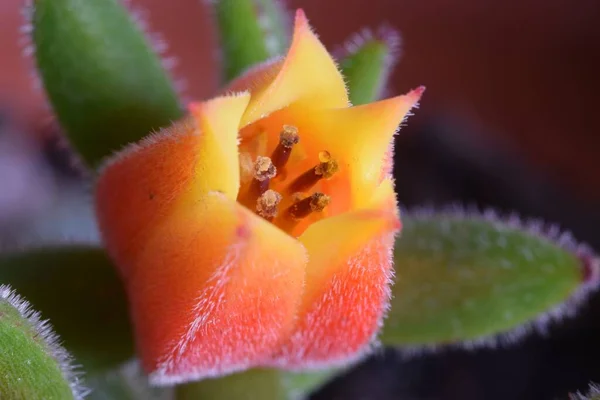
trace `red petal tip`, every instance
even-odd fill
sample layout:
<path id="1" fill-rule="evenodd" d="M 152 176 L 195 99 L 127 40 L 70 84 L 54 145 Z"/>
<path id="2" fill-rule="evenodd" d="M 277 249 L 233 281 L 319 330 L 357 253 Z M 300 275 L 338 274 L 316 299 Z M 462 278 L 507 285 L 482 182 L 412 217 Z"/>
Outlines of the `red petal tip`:
<path id="1" fill-rule="evenodd" d="M 308 20 L 304 11 L 302 11 L 304 10 L 300 8 L 296 10 L 295 17 L 295 25 L 298 26 L 302 25 L 302 24 L 306 25 L 308 24 Z"/>
<path id="2" fill-rule="evenodd" d="M 196 101 L 188 103 L 187 108 L 187 109 L 189 113 L 193 113 L 197 112 L 201 109 L 202 105 L 201 102 Z"/>
<path id="3" fill-rule="evenodd" d="M 422 85 L 417 88 L 412 90 L 409 94 L 410 96 L 414 96 L 420 98 L 425 91 L 426 89 L 426 87 Z"/>

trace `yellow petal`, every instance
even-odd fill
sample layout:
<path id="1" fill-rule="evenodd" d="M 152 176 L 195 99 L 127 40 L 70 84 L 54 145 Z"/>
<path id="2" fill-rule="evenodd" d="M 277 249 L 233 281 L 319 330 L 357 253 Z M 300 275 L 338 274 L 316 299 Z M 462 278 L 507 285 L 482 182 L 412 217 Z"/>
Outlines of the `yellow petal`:
<path id="1" fill-rule="evenodd" d="M 96 216 L 108 250 L 119 266 L 127 261 L 133 253 L 137 252 L 147 236 L 160 221 L 186 202 L 194 202 L 204 193 L 211 191 L 220 191 L 235 199 L 239 185 L 239 173 L 237 151 L 237 125 L 249 98 L 248 94 L 221 98 L 193 106 L 194 117 L 187 118 L 143 140 L 138 144 L 130 145 L 110 159 L 100 171 L 95 190 Z"/>
<path id="2" fill-rule="evenodd" d="M 343 259 L 361 247 L 379 232 L 387 230 L 398 230 L 401 226 L 398 213 L 395 193 L 391 179 L 386 179 L 372 194 L 371 204 L 366 208 L 322 220 L 311 225 L 299 238 L 308 250 L 310 262 L 307 267 L 307 287 L 303 303 L 307 307 L 319 293 L 319 287 L 330 278 L 337 268 L 331 261 Z"/>
<path id="3" fill-rule="evenodd" d="M 249 106 L 242 119 L 242 127 L 292 103 L 301 104 L 306 107 L 315 108 L 331 108 L 346 107 L 348 103 L 348 98 L 344 80 L 338 69 L 336 64 L 323 45 L 312 31 L 302 10 L 298 10 L 295 19 L 295 28 L 290 49 L 278 73 L 269 84 L 258 88 L 255 85 Z M 265 70 L 272 74 L 274 70 Z"/>
<path id="4" fill-rule="evenodd" d="M 223 193 L 231 199 L 235 199 L 238 193 L 240 176 L 239 169 L 238 135 L 240 120 L 250 100 L 250 94 L 246 92 L 233 96 L 220 97 L 206 102 L 190 104 L 190 112 L 197 122 L 200 131 L 201 141 L 198 146 L 198 157 L 194 167 L 197 179 L 190 194 L 190 200 L 195 201 L 197 197 L 212 191 L 218 191 Z"/>
<path id="5" fill-rule="evenodd" d="M 302 173 L 318 163 L 318 153 L 326 149 L 338 162 L 340 168 L 333 178 L 323 181 L 318 189 L 334 196 L 332 204 L 327 208 L 332 215 L 367 206 L 374 190 L 380 183 L 383 175 L 389 172 L 391 164 L 390 149 L 397 129 L 410 110 L 419 100 L 423 89 L 419 88 L 406 95 L 355 107 L 334 109 L 307 110 L 300 106 L 292 106 L 273 114 L 267 119 L 260 122 L 260 127 L 272 138 L 276 137 L 282 125 L 289 124 L 297 127 L 300 135 L 300 142 L 298 146 L 307 157 L 295 163 L 297 174 Z M 271 140 L 267 149 L 268 154 L 273 151 L 276 141 Z M 296 175 L 290 174 L 289 179 L 294 179 Z"/>
<path id="6" fill-rule="evenodd" d="M 179 209 L 156 228 L 128 267 L 131 271 L 127 287 L 137 346 L 143 365 L 152 382 L 159 384 L 169 384 L 229 373 L 258 365 L 270 356 L 290 333 L 304 286 L 304 277 L 307 258 L 305 250 L 299 242 L 222 194 L 206 195 L 189 208 Z"/>
<path id="7" fill-rule="evenodd" d="M 357 208 L 364 207 L 369 201 L 374 189 L 379 185 L 386 160 L 386 155 L 393 141 L 393 137 L 399 126 L 411 109 L 419 100 L 422 90 L 418 89 L 406 95 L 351 108 L 318 112 L 312 115 L 310 119 L 320 134 L 315 141 L 321 143 L 321 147 L 327 150 L 342 163 L 342 168 L 347 168 L 350 180 L 350 188 L 351 208 Z"/>
<path id="8" fill-rule="evenodd" d="M 296 327 L 290 338 L 275 356 L 270 365 L 291 369 L 300 369 L 308 367 L 322 367 L 344 363 L 363 354 L 379 327 L 390 297 L 390 280 L 393 273 L 391 253 L 395 234 L 401 227 L 394 207 L 390 208 L 396 202 L 390 180 L 386 180 L 376 192 L 373 208 L 360 210 L 322 220 L 309 227 L 299 238 L 309 252 L 309 262 L 307 266 L 306 285 Z"/>

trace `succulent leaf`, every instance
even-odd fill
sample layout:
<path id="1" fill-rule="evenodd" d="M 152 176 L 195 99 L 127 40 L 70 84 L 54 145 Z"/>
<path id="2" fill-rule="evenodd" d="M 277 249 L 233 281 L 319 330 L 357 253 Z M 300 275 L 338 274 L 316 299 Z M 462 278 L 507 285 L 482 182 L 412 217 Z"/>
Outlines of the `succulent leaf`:
<path id="1" fill-rule="evenodd" d="M 32 43 L 37 67 L 46 93 L 57 117 L 72 145 L 89 166 L 96 168 L 103 158 L 127 144 L 138 140 L 153 131 L 168 125 L 182 115 L 177 93 L 158 55 L 128 12 L 118 0 L 91 1 L 85 0 L 33 0 L 30 10 Z"/>
<path id="2" fill-rule="evenodd" d="M 48 321 L 42 321 L 39 314 L 31 309 L 29 304 L 8 287 L 0 284 L 0 398 L 8 400 L 78 400 L 83 398 L 87 391 L 81 385 L 80 377 L 71 363 L 71 358 L 68 354 L 58 343 L 58 337 L 53 333 Z"/>
<path id="3" fill-rule="evenodd" d="M 460 344 L 467 347 L 513 341 L 529 331 L 530 326 L 544 333 L 549 322 L 574 314 L 577 308 L 591 291 L 597 288 L 599 263 L 590 250 L 578 244 L 566 233 L 562 233 L 554 226 L 545 225 L 539 222 L 522 223 L 514 216 L 503 220 L 490 211 L 484 214 L 457 212 L 416 212 L 403 217 L 403 235 L 397 240 L 395 251 L 396 282 L 394 286 L 391 308 L 380 338 L 384 344 L 416 350 L 450 344 Z"/>
<path id="4" fill-rule="evenodd" d="M 224 80 L 229 81 L 238 76 L 244 71 L 253 66 L 265 61 L 274 56 L 283 54 L 288 47 L 290 36 L 290 22 L 283 6 L 276 0 L 212 0 L 211 2 L 219 32 L 221 45 Z"/>
<path id="5" fill-rule="evenodd" d="M 336 56 L 340 61 L 340 65 L 347 82 L 351 102 L 355 105 L 366 104 L 380 99 L 386 86 L 387 86 L 390 73 L 397 61 L 400 54 L 401 39 L 400 34 L 388 27 L 383 27 L 374 33 L 366 29 L 350 38 Z"/>

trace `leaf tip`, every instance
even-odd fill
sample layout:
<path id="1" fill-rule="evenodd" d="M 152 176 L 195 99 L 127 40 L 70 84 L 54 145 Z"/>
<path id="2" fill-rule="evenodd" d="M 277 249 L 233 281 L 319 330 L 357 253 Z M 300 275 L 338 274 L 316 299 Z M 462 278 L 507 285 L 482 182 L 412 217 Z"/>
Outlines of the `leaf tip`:
<path id="1" fill-rule="evenodd" d="M 574 317 L 593 292 L 597 291 L 600 286 L 600 260 L 588 244 L 577 240 L 570 231 L 562 229 L 557 223 L 549 223 L 539 218 L 521 218 L 515 211 L 504 217 L 490 208 L 481 213 L 485 219 L 499 226 L 505 226 L 522 232 L 553 244 L 558 248 L 574 256 L 579 262 L 581 281 L 579 285 L 564 302 L 553 307 L 545 314 L 540 315 L 537 321 L 531 321 L 541 334 L 545 333 L 550 321 L 560 321 L 565 317 Z M 468 214 L 475 217 L 479 214 L 476 207 L 470 207 Z"/>
<path id="2" fill-rule="evenodd" d="M 583 273 L 582 276 L 584 284 L 596 284 L 600 279 L 600 259 L 586 249 L 581 251 L 578 256 L 582 264 L 582 269 Z"/>
<path id="3" fill-rule="evenodd" d="M 471 350 L 484 347 L 510 346 L 532 332 L 542 335 L 548 334 L 551 325 L 576 316 L 600 285 L 600 261 L 588 246 L 575 240 L 570 233 L 560 229 L 558 225 L 531 218 L 522 219 L 517 213 L 503 215 L 490 208 L 482 210 L 478 207 L 453 204 L 436 210 L 431 207 L 418 207 L 407 212 L 403 210 L 405 226 L 435 223 L 438 241 L 447 238 L 457 251 L 461 249 L 472 255 L 494 250 L 489 262 L 495 260 L 498 271 L 509 271 L 519 264 L 533 268 L 540 268 L 540 273 L 550 274 L 547 285 L 556 285 L 557 294 L 551 297 L 541 296 L 535 312 L 522 313 L 518 310 L 496 309 L 497 317 L 507 319 L 491 331 L 484 326 L 482 332 L 460 339 L 438 337 L 427 341 L 411 343 L 402 349 L 402 354 L 408 357 L 445 348 L 461 348 Z M 409 243 L 420 251 L 441 251 L 442 243 L 413 236 Z M 553 275 L 554 261 L 562 265 L 562 276 Z M 461 221 L 467 224 L 459 231 L 457 223 Z M 458 251 L 450 260 L 455 256 L 459 259 L 465 255 Z M 533 300 L 533 295 L 526 292 L 524 299 L 528 296 Z M 479 231 L 480 238 L 472 236 Z M 521 313 L 521 317 L 515 317 L 515 313 Z M 505 250 L 510 252 L 503 256 Z"/>
<path id="4" fill-rule="evenodd" d="M 333 52 L 333 56 L 337 59 L 343 59 L 354 54 L 360 50 L 366 45 L 370 43 L 381 44 L 386 50 L 385 66 L 391 70 L 402 54 L 402 47 L 403 41 L 400 32 L 388 24 L 381 24 L 378 28 L 374 29 L 366 27 L 350 36 L 342 45 L 337 47 Z"/>
<path id="5" fill-rule="evenodd" d="M 339 62 L 352 95 L 355 90 L 353 102 L 360 104 L 384 97 L 391 97 L 387 87 L 393 69 L 401 57 L 402 43 L 402 38 L 399 32 L 388 24 L 382 24 L 376 30 L 365 28 L 349 37 L 343 44 L 332 51 L 333 57 Z"/>

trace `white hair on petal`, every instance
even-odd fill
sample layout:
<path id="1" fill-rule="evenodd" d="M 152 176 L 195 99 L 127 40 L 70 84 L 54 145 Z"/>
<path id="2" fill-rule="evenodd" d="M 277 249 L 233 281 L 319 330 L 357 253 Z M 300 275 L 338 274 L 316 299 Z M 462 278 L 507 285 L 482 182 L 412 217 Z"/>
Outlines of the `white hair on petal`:
<path id="1" fill-rule="evenodd" d="M 381 311 L 373 325 L 365 326 L 366 329 L 374 331 L 366 341 L 361 340 L 363 336 L 363 331 L 354 333 L 359 337 L 349 339 L 350 342 L 362 342 L 361 347 L 352 354 L 341 354 L 336 358 L 330 357 L 325 360 L 315 361 L 308 363 L 303 361 L 301 367 L 291 367 L 287 364 L 289 359 L 301 360 L 306 358 L 311 350 L 307 348 L 295 349 L 299 352 L 295 354 L 283 354 L 267 366 L 298 372 L 313 371 L 328 371 L 334 368 L 348 368 L 361 362 L 382 347 L 376 338 L 390 309 L 391 289 L 394 279 L 393 258 L 393 245 L 397 232 L 385 234 L 372 241 L 346 262 L 348 268 L 344 274 L 350 271 L 359 274 L 375 268 L 384 274 L 382 282 L 377 284 L 378 288 L 375 292 L 382 294 L 381 303 L 375 308 Z M 334 274 L 331 279 L 331 287 L 316 304 L 335 307 L 336 301 L 328 301 L 328 295 L 338 298 L 343 298 L 343 293 L 370 291 L 373 282 L 366 282 L 362 279 L 357 279 L 366 287 L 347 287 L 346 279 L 338 274 Z M 328 348 L 332 337 L 327 332 L 312 330 L 308 332 L 297 332 L 292 336 L 292 340 L 296 337 L 300 342 L 313 345 L 317 348 Z M 374 304 L 370 298 L 365 298 L 355 304 L 352 313 L 359 315 L 366 312 L 372 315 Z M 305 317 L 307 321 L 306 326 L 317 326 L 321 323 L 311 323 L 312 319 L 331 313 L 321 307 L 317 307 L 309 312 Z M 365 265 L 365 254 L 380 254 L 382 249 L 386 250 L 384 263 L 379 257 L 373 264 Z M 346 333 L 351 337 L 354 331 L 350 326 Z"/>
<path id="2" fill-rule="evenodd" d="M 225 289 L 229 282 L 229 277 L 246 253 L 247 248 L 251 245 L 248 241 L 243 240 L 230 245 L 218 267 L 197 295 L 194 308 L 190 312 L 191 322 L 182 336 L 171 343 L 170 347 L 159 362 L 159 366 L 149 374 L 149 380 L 152 385 L 164 386 L 177 384 L 207 378 L 213 378 L 242 371 L 257 366 L 255 360 L 239 357 L 234 360 L 230 357 L 237 351 L 236 346 L 228 348 L 224 343 L 221 349 L 222 355 L 201 354 L 214 367 L 210 370 L 189 361 L 199 358 L 198 349 L 189 347 L 195 339 L 202 336 L 204 330 L 210 327 L 212 317 L 220 312 L 219 307 L 225 304 Z M 244 330 L 244 334 L 250 337 L 261 337 L 263 343 L 275 343 L 279 338 L 279 329 L 266 330 L 259 324 L 251 328 L 257 332 L 248 332 L 248 326 Z M 254 262 L 251 268 L 259 268 L 263 265 L 271 265 L 273 270 L 281 271 L 282 261 L 276 257 L 269 260 L 264 259 L 270 255 L 266 253 L 261 259 L 262 263 Z M 228 315 L 232 321 L 223 323 L 222 335 L 237 335 L 235 324 L 238 315 Z M 252 347 L 252 343 L 246 341 L 244 354 L 261 354 L 261 350 Z M 235 338 L 234 342 L 241 343 L 245 342 L 245 336 Z M 275 280 L 286 271 L 271 275 Z M 230 299 L 234 303 L 238 301 L 243 302 L 243 297 Z M 170 372 L 175 369 L 186 372 Z M 221 196 L 219 192 L 210 195 Z"/>
<path id="3" fill-rule="evenodd" d="M 189 364 L 186 359 L 185 353 L 194 349 L 188 349 L 188 345 L 192 342 L 209 320 L 218 310 L 218 305 L 223 304 L 224 289 L 229 280 L 228 275 L 235 266 L 246 245 L 245 242 L 231 245 L 224 260 L 209 279 L 205 288 L 199 294 L 194 308 L 191 313 L 194 317 L 183 336 L 173 343 L 158 367 L 148 376 L 152 385 L 172 385 L 200 379 L 220 376 L 223 372 L 218 368 L 206 371 Z M 235 372 L 244 370 L 248 365 L 243 362 L 239 365 L 232 365 L 231 360 L 223 360 L 223 364 L 228 366 L 228 372 Z M 176 365 L 180 368 L 188 371 L 184 374 L 173 374 L 168 372 Z M 215 356 L 207 354 L 207 358 Z M 215 365 L 221 364 L 215 361 Z"/>

